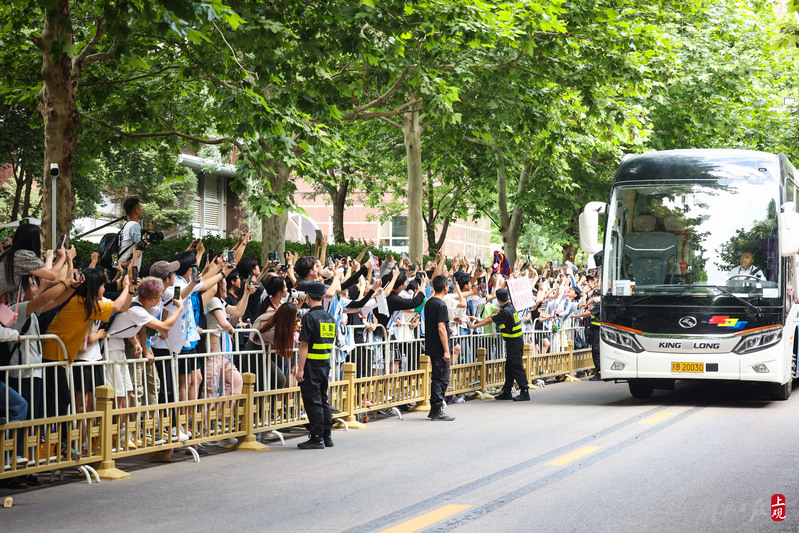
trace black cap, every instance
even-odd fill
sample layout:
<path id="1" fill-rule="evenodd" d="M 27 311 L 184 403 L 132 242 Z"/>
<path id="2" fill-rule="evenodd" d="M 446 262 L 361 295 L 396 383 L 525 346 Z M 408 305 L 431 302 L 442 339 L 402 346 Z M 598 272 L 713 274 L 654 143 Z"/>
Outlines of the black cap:
<path id="1" fill-rule="evenodd" d="M 318 282 L 313 282 L 306 285 L 305 290 L 306 294 L 316 300 L 322 300 L 327 292 L 327 287 L 324 283 Z"/>
<path id="2" fill-rule="evenodd" d="M 509 294 L 507 290 L 505 289 L 498 289 L 495 294 L 498 301 L 503 302 L 507 302 L 509 299 Z"/>

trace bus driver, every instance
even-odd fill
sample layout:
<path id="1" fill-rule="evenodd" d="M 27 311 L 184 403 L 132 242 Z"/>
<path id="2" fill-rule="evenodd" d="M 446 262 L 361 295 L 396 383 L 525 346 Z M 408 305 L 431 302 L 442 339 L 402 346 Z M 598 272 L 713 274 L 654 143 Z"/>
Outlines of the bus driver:
<path id="1" fill-rule="evenodd" d="M 755 278 L 759 280 L 765 280 L 765 277 L 762 271 L 753 265 L 753 256 L 748 252 L 743 252 L 740 257 L 740 265 L 731 270 L 728 275 L 728 280 L 751 280 Z"/>

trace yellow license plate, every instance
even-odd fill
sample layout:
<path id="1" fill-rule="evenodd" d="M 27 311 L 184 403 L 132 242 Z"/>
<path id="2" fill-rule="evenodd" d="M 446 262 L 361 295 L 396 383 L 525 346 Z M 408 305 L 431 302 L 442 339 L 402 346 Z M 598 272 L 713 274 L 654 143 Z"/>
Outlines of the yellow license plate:
<path id="1" fill-rule="evenodd" d="M 692 373 L 704 373 L 704 363 L 700 362 L 671 362 L 671 372 Z"/>

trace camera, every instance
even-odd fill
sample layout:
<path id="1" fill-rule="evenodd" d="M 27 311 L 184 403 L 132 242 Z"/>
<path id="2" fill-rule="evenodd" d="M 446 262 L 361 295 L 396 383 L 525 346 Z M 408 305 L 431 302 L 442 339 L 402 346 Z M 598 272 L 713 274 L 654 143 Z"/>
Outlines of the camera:
<path id="1" fill-rule="evenodd" d="M 143 251 L 148 245 L 153 244 L 160 244 L 164 239 L 164 233 L 159 231 L 152 230 L 146 229 L 142 229 L 142 234 L 141 232 L 142 240 L 136 245 L 136 249 Z"/>
<path id="2" fill-rule="evenodd" d="M 300 291 L 292 289 L 289 296 L 289 301 L 292 303 L 296 303 L 302 300 L 306 300 L 306 294 L 304 291 Z"/>
<path id="3" fill-rule="evenodd" d="M 268 261 L 272 262 L 273 261 L 278 263 L 279 259 L 277 251 L 271 251 L 269 252 L 268 253 Z"/>

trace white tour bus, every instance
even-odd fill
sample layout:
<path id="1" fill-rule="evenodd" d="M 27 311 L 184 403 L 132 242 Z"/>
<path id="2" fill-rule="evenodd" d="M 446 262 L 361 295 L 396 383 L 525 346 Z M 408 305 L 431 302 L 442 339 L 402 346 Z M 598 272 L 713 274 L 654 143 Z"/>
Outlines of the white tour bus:
<path id="1" fill-rule="evenodd" d="M 797 370 L 797 327 L 799 323 L 799 214 L 797 208 L 799 177 L 785 155 L 737 150 L 676 150 L 625 156 L 615 177 L 608 203 L 590 202 L 580 216 L 580 247 L 590 255 L 602 251 L 602 287 L 600 361 L 602 380 L 627 381 L 634 398 L 649 398 L 655 388 L 673 388 L 676 379 L 735 380 L 767 383 L 769 397 L 780 400 L 788 399 Z M 599 214 L 607 215 L 603 246 L 599 241 Z"/>

